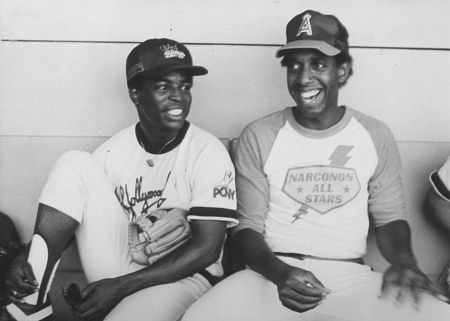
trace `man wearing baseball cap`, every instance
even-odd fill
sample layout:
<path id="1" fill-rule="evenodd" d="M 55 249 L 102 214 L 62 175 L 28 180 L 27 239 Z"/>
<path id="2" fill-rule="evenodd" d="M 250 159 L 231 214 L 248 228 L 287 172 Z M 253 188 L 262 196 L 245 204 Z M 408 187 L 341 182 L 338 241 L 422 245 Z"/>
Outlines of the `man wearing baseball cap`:
<path id="1" fill-rule="evenodd" d="M 9 274 L 7 284 L 12 302 L 6 309 L 17 320 L 46 320 L 51 318 L 52 311 L 47 294 L 60 257 L 75 234 L 83 268 L 89 284 L 79 294 L 75 285 L 64 289 L 64 294 L 74 313 L 83 320 L 145 320 L 174 321 L 179 319 L 190 304 L 212 287 L 223 272 L 219 259 L 227 227 L 237 224 L 233 165 L 223 144 L 215 137 L 186 120 L 192 103 L 191 90 L 194 76 L 205 75 L 208 71 L 203 67 L 194 65 L 189 51 L 185 45 L 170 39 L 150 39 L 139 44 L 129 54 L 126 63 L 126 77 L 130 97 L 137 110 L 140 121 L 122 130 L 104 143 L 92 153 L 77 151 L 66 152 L 56 163 L 41 194 L 35 229 L 28 255 L 28 262 L 23 258 L 16 260 Z M 156 227 L 162 218 L 177 212 L 178 216 L 168 223 L 186 222 L 178 227 L 184 231 L 183 243 L 175 244 L 177 229 L 163 242 L 150 232 L 152 225 Z M 142 242 L 131 247 L 135 235 Z M 165 252 L 169 245 L 177 246 Z M 137 226 L 137 234 L 130 233 Z"/>
<path id="2" fill-rule="evenodd" d="M 352 320 L 356 321 L 405 320 L 447 320 L 450 312 L 449 306 L 433 297 L 445 298 L 420 270 L 411 249 L 409 226 L 405 219 L 405 202 L 403 197 L 399 154 L 392 133 L 382 122 L 338 103 L 339 90 L 352 75 L 352 59 L 349 53 L 348 32 L 336 17 L 308 10 L 291 19 L 286 28 L 287 43 L 275 52 L 287 74 L 287 86 L 296 106 L 286 108 L 253 122 L 245 128 L 239 139 L 235 153 L 236 180 L 239 224 L 233 231 L 233 245 L 248 268 L 231 275 L 190 307 L 182 321 L 207 320 L 278 320 Z M 363 264 L 369 225 L 369 214 L 373 219 L 381 252 L 391 265 L 382 276 Z"/>

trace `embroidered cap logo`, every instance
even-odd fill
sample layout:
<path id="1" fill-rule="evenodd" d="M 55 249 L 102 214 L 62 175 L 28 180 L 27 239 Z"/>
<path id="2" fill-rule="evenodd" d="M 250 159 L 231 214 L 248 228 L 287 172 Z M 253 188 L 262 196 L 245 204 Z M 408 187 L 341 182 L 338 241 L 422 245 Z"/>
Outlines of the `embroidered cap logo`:
<path id="1" fill-rule="evenodd" d="M 310 36 L 312 35 L 312 30 L 310 21 L 311 15 L 309 14 L 307 14 L 303 16 L 303 20 L 298 31 L 296 36 L 298 36 L 302 34 L 303 33 L 305 33 Z"/>
<path id="2" fill-rule="evenodd" d="M 179 50 L 178 49 L 176 44 L 170 45 L 172 44 L 161 45 L 160 48 L 163 52 L 164 50 L 164 56 L 166 59 L 176 57 L 180 59 L 182 59 L 185 57 L 185 53 Z"/>

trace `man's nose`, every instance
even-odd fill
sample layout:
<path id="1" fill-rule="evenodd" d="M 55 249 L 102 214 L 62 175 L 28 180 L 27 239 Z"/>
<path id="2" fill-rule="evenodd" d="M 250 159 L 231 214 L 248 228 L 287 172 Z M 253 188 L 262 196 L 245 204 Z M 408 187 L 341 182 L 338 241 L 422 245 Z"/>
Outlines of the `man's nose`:
<path id="1" fill-rule="evenodd" d="M 299 72 L 297 78 L 297 82 L 303 85 L 309 84 L 311 81 L 312 77 L 312 73 L 310 68 L 304 68 L 300 71 Z"/>
<path id="2" fill-rule="evenodd" d="M 183 98 L 183 94 L 181 89 L 179 88 L 172 88 L 170 92 L 170 94 L 169 98 L 172 100 L 177 101 L 181 101 Z"/>

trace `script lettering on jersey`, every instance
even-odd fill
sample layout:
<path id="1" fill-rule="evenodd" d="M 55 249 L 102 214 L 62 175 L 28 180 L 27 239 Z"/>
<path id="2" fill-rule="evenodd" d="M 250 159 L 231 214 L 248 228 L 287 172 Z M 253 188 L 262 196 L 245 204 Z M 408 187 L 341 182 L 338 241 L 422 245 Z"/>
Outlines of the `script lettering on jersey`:
<path id="1" fill-rule="evenodd" d="M 145 191 L 142 191 L 143 176 L 136 178 L 134 189 L 134 195 L 131 195 L 128 189 L 128 185 L 126 184 L 123 186 L 119 186 L 115 189 L 115 193 L 121 205 L 128 214 L 130 219 L 133 220 L 137 217 L 141 215 L 146 214 L 153 208 L 160 208 L 166 200 L 163 196 L 164 191 L 167 185 L 171 172 L 169 172 L 164 185 L 161 189 L 157 189 Z"/>

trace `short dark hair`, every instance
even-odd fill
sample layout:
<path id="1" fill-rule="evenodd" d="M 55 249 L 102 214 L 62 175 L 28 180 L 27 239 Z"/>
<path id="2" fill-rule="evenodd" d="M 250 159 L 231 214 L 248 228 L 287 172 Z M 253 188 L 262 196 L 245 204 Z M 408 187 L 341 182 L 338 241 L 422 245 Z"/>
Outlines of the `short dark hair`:
<path id="1" fill-rule="evenodd" d="M 134 88 L 132 89 L 142 90 L 145 80 L 145 79 L 142 75 L 138 75 L 132 78 L 127 84 L 129 89 Z"/>
<path id="2" fill-rule="evenodd" d="M 348 63 L 349 66 L 348 71 L 348 76 L 344 83 L 340 84 L 340 87 L 344 86 L 350 77 L 351 76 L 353 75 L 353 59 L 351 55 L 350 55 L 348 51 L 343 51 L 334 57 L 338 66 L 342 65 L 344 63 Z"/>

